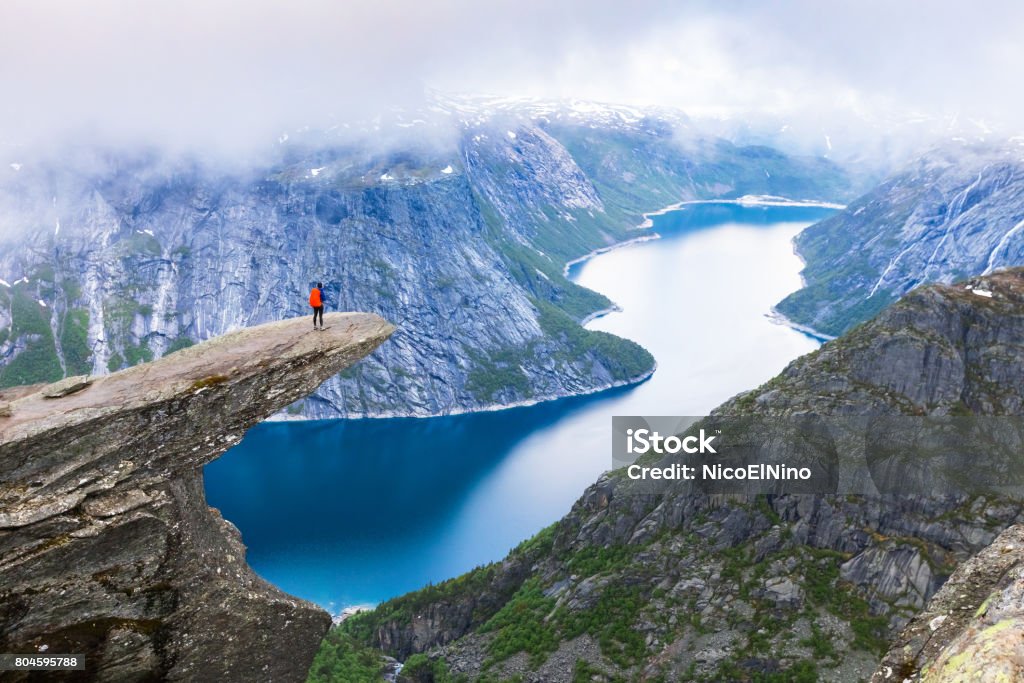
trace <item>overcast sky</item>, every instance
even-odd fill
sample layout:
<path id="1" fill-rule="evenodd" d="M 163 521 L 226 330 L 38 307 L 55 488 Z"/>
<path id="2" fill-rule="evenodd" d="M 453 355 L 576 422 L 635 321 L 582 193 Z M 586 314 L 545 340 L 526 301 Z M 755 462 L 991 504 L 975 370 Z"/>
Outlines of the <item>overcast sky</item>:
<path id="1" fill-rule="evenodd" d="M 694 114 L 756 117 L 769 113 L 827 117 L 838 108 L 876 119 L 913 112 L 981 119 L 1019 130 L 1024 70 L 1024 2 L 873 1 L 718 2 L 559 0 L 349 0 L 229 1 L 4 0 L 0 6 L 0 141 L 51 139 L 68 131 L 94 130 L 123 139 L 193 145 L 246 146 L 273 139 L 284 129 L 326 122 L 330 116 L 361 119 L 396 105 L 416 106 L 426 85 L 439 90 L 678 106 Z"/>

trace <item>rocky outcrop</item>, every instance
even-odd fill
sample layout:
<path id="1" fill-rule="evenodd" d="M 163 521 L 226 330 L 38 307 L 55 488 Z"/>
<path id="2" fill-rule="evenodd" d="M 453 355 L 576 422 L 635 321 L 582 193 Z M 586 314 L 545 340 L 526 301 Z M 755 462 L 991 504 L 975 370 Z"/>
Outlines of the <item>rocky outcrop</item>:
<path id="1" fill-rule="evenodd" d="M 796 240 L 796 249 L 805 261 L 804 287 L 778 304 L 779 311 L 794 321 L 834 336 L 869 318 L 917 286 L 932 282 L 948 282 L 977 274 L 987 274 L 1001 268 L 1024 264 L 1024 162 L 1021 157 L 1022 143 L 1016 140 L 1002 144 L 952 145 L 929 153 L 863 196 L 850 203 L 845 210 L 805 230 Z"/>
<path id="2" fill-rule="evenodd" d="M 1021 341 L 1024 337 L 1024 269 L 1011 269 L 945 286 L 921 287 L 868 323 L 851 330 L 838 344 L 826 344 L 813 354 L 794 362 L 764 388 L 742 395 L 719 410 L 754 402 L 753 409 L 763 412 L 792 411 L 803 406 L 821 415 L 881 413 L 896 406 L 905 414 L 935 414 L 1024 415 L 1024 395 L 1019 390 L 1022 373 Z"/>
<path id="3" fill-rule="evenodd" d="M 392 332 L 394 327 L 373 314 L 333 313 L 326 316 L 327 330 L 313 333 L 306 318 L 288 320 L 234 332 L 149 363 L 89 381 L 66 382 L 60 387 L 24 387 L 2 393 L 12 413 L 0 423 L 0 652 L 86 653 L 86 669 L 79 678 L 102 680 L 302 681 L 321 637 L 330 624 L 329 614 L 311 604 L 284 594 L 255 575 L 248 566 L 238 531 L 205 503 L 201 467 L 238 442 L 250 426 L 315 390 L 322 382 L 374 351 Z"/>
<path id="4" fill-rule="evenodd" d="M 993 543 L 959 567 L 928 604 L 894 640 L 882 663 L 871 679 L 872 683 L 909 682 L 949 683 L 971 681 L 996 683 L 1024 679 L 1024 526 L 1017 525 L 1005 530 Z"/>
<path id="5" fill-rule="evenodd" d="M 577 676 L 647 680 L 749 680 L 776 675 L 782 680 L 852 681 L 870 677 L 887 642 L 919 612 L 959 564 L 992 542 L 1001 530 L 1024 519 L 1024 505 L 996 494 L 931 496 L 901 492 L 833 495 L 714 495 L 695 493 L 680 482 L 631 482 L 621 470 L 606 474 L 585 492 L 565 518 L 512 553 L 506 561 L 429 590 L 386 603 L 349 628 L 365 642 L 403 656 L 426 651 L 434 668 L 466 673 L 470 678 L 523 676 L 525 680 L 572 681 Z M 857 417 L 881 416 L 1020 415 L 1024 368 L 1019 351 L 1024 334 L 1024 270 L 1011 270 L 950 286 L 934 285 L 916 290 L 868 323 L 796 361 L 762 387 L 734 398 L 715 411 L 716 415 L 756 415 L 780 421 L 806 414 Z M 504 579 L 529 566 L 511 597 Z M 489 591 L 487 585 L 503 585 L 501 593 Z"/>

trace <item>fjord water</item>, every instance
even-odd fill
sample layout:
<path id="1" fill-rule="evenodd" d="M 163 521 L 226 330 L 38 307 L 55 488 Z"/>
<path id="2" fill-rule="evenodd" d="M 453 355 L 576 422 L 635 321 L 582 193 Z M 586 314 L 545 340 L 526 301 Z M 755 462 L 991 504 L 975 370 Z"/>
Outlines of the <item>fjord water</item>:
<path id="1" fill-rule="evenodd" d="M 262 424 L 249 432 L 242 443 L 205 468 L 207 500 L 242 531 L 250 565 L 263 577 L 287 592 L 316 602 L 334 613 L 349 605 L 375 603 L 503 557 L 512 547 L 564 515 L 586 487 L 611 465 L 611 416 L 616 415 L 702 415 L 736 393 L 765 382 L 796 357 L 816 348 L 818 342 L 767 317 L 772 305 L 800 286 L 798 257 L 793 254 L 791 240 L 803 227 L 829 214 L 830 210 L 810 207 L 750 207 L 724 203 L 688 205 L 652 219 L 660 239 L 635 243 L 574 265 L 570 274 L 579 283 L 605 294 L 624 309 L 593 321 L 588 325 L 642 343 L 657 358 L 658 372 L 639 386 L 501 411 L 425 419 L 377 419 Z"/>

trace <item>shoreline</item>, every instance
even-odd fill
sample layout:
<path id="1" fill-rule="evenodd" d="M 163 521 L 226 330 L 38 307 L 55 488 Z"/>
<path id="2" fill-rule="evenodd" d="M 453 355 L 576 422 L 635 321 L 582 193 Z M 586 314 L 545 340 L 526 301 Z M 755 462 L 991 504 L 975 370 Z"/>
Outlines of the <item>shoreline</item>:
<path id="1" fill-rule="evenodd" d="M 824 343 L 832 340 L 837 337 L 820 332 L 812 327 L 797 323 L 778 310 L 774 305 L 766 316 L 774 323 L 785 326 Z M 799 272 L 799 276 L 802 290 L 807 287 L 807 281 L 804 275 L 807 266 L 807 262 L 800 252 L 797 242 L 798 234 L 791 240 L 792 252 L 800 262 L 801 268 Z"/>
<path id="2" fill-rule="evenodd" d="M 444 413 L 411 414 L 395 412 L 321 418 L 313 418 L 289 415 L 273 415 L 261 423 L 311 422 L 344 420 L 427 419 L 462 415 L 474 413 L 495 412 L 533 406 L 543 403 L 588 396 L 613 389 L 637 385 L 651 378 L 658 368 L 658 364 L 656 360 L 651 368 L 641 375 L 593 387 L 581 392 L 563 395 L 548 395 L 511 403 L 489 404 L 479 407 L 455 410 Z"/>
<path id="3" fill-rule="evenodd" d="M 623 311 L 622 307 L 613 302 L 611 306 L 605 308 L 594 312 L 586 316 L 579 322 L 580 326 L 584 327 L 591 322 L 610 314 Z"/>
<path id="4" fill-rule="evenodd" d="M 608 253 L 617 249 L 635 244 L 658 239 L 661 239 L 661 235 L 657 233 L 652 233 L 647 235 L 643 235 L 593 250 L 582 256 L 571 260 L 566 263 L 563 268 L 563 277 L 569 278 L 569 271 L 571 267 L 578 264 L 600 255 Z"/>
<path id="5" fill-rule="evenodd" d="M 639 230 L 653 228 L 653 222 L 652 217 L 663 215 L 678 210 L 688 202 L 680 201 L 669 205 L 660 209 L 654 211 L 641 213 L 643 219 L 641 223 L 628 229 L 629 230 Z"/>
<path id="6" fill-rule="evenodd" d="M 807 262 L 806 261 L 800 252 L 796 241 L 799 234 L 791 240 L 792 252 L 800 262 L 801 266 L 799 273 L 801 284 L 800 290 L 807 287 L 807 282 L 804 276 L 804 272 L 807 266 Z"/>
<path id="7" fill-rule="evenodd" d="M 774 305 L 768 313 L 764 314 L 772 323 L 787 327 L 824 343 L 836 339 L 836 337 L 818 331 L 811 327 L 797 323 L 778 311 Z"/>
<path id="8" fill-rule="evenodd" d="M 847 205 L 819 200 L 801 199 L 792 199 L 784 197 L 771 195 L 744 195 L 738 198 L 727 199 L 688 200 L 673 206 L 677 209 L 687 205 L 716 204 L 728 204 L 751 207 L 764 206 L 778 207 L 807 208 L 825 208 L 839 210 L 845 209 Z"/>

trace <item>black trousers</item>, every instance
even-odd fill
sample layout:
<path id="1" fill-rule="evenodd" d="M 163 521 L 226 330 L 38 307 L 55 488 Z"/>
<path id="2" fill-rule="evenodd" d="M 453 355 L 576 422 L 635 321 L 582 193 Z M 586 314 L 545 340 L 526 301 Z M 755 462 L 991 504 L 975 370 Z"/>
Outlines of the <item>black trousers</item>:
<path id="1" fill-rule="evenodd" d="M 323 310 L 324 308 L 321 304 L 321 306 L 313 308 L 314 312 L 313 316 L 314 318 L 314 328 L 317 324 L 317 317 L 319 316 L 320 327 L 323 327 Z"/>

